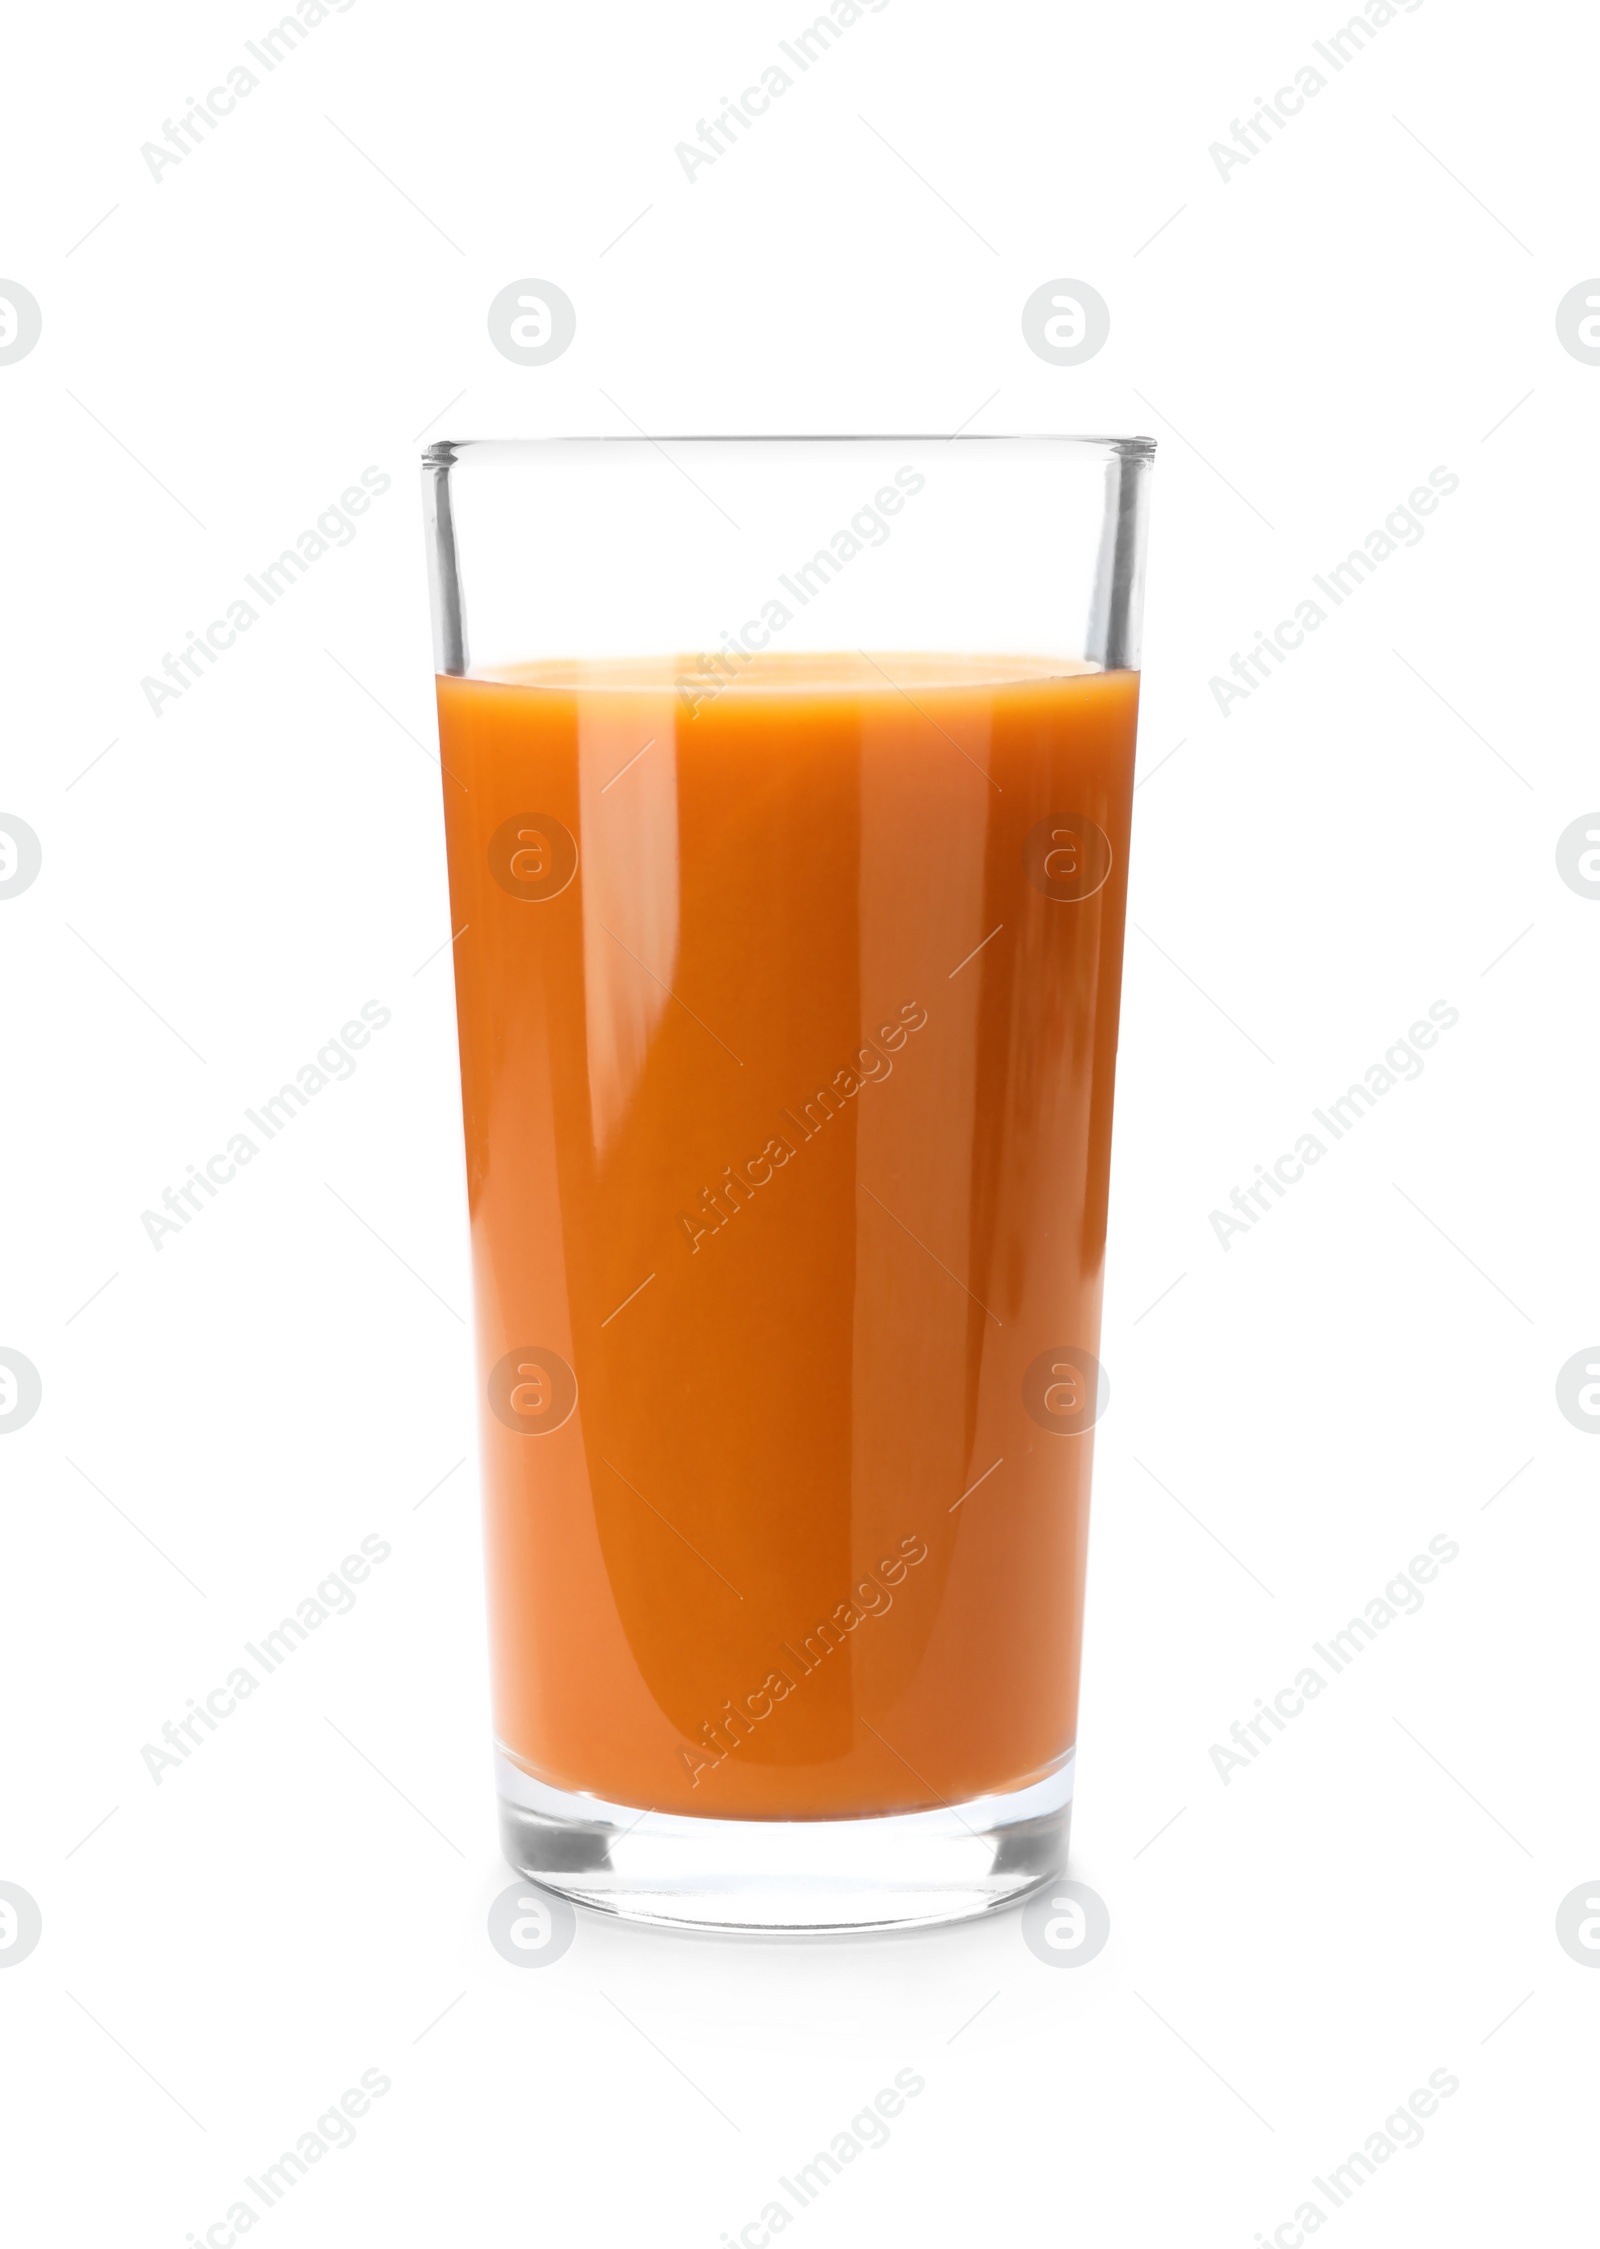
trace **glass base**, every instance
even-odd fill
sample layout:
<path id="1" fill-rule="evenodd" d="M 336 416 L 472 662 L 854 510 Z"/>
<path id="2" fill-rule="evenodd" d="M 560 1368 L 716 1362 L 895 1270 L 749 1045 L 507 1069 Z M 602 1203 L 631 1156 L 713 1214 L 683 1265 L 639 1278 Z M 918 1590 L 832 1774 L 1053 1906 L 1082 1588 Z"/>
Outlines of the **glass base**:
<path id="1" fill-rule="evenodd" d="M 1028 1895 L 1065 1870 L 1073 1784 L 1073 1754 L 1044 1779 L 1027 1787 L 931 1811 L 831 1821 L 724 1820 L 663 1814 L 549 1787 L 526 1773 L 501 1752 L 496 1760 L 504 1856 L 520 1873 L 577 1903 L 638 1921 L 677 1927 L 771 1933 L 887 1930 L 956 1921 L 995 1911 Z"/>

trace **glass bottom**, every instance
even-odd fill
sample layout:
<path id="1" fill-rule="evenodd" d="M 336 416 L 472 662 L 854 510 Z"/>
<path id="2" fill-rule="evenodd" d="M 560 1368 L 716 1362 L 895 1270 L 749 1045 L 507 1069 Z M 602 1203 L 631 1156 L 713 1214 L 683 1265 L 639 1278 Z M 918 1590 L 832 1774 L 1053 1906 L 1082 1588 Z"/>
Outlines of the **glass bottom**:
<path id="1" fill-rule="evenodd" d="M 724 1820 L 663 1814 L 549 1787 L 527 1774 L 501 1751 L 496 1760 L 504 1856 L 520 1873 L 576 1903 L 638 1921 L 679 1927 L 778 1934 L 886 1930 L 958 1921 L 995 1911 L 1029 1895 L 1065 1870 L 1075 1765 L 1071 1751 L 1048 1777 L 1027 1787 L 929 1811 L 841 1820 Z"/>

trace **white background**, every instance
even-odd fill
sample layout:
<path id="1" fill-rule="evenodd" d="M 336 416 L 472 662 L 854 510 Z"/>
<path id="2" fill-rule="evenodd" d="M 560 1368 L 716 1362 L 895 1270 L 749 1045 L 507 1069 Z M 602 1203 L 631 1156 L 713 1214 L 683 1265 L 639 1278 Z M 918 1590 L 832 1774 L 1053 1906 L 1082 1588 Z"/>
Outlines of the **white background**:
<path id="1" fill-rule="evenodd" d="M 1600 1873 L 1593 1749 L 1596 1438 L 1557 1412 L 1556 1371 L 1600 1334 L 1592 1149 L 1599 906 L 1559 879 L 1556 837 L 1600 801 L 1592 686 L 1597 369 L 1561 348 L 1555 305 L 1599 267 L 1592 105 L 1600 38 L 1586 10 L 1428 1 L 1400 14 L 1252 161 L 1222 179 L 1207 149 L 1346 19 L 1336 6 L 882 6 L 691 186 L 673 148 L 811 19 L 804 6 L 350 5 L 157 183 L 139 151 L 275 20 L 270 6 L 31 9 L 9 27 L 0 270 L 39 299 L 43 340 L 0 374 L 5 436 L 3 811 L 42 838 L 40 879 L 0 907 L 6 1154 L 0 1340 L 40 1369 L 44 1404 L 0 1449 L 5 1768 L 0 1874 L 39 1901 L 43 1941 L 0 1979 L 0 2115 L 19 2240 L 183 2245 L 370 2068 L 391 2080 L 358 2131 L 258 2222 L 273 2239 L 719 2242 L 905 2067 L 927 2088 L 795 2224 L 808 2239 L 1253 2243 L 1439 2068 L 1460 2090 L 1326 2224 L 1353 2242 L 1543 2240 L 1580 2222 L 1600 1980 L 1556 1943 L 1557 1904 Z M 1105 1349 L 1114 1402 L 1100 1433 L 1074 1869 L 1110 1906 L 1109 1947 L 1069 1972 L 1035 1960 L 1013 1915 L 945 1934 L 794 1946 L 670 1938 L 585 1917 L 566 1957 L 530 1974 L 489 1949 L 484 1914 L 507 1880 L 492 1825 L 452 994 L 415 455 L 431 436 L 616 431 L 645 429 L 1143 430 L 1159 438 Z M 371 463 L 394 480 L 359 528 L 184 697 L 153 716 L 139 684 Z M 139 1217 L 371 998 L 394 1018 L 339 1084 L 157 1253 Z M 352 1613 L 332 1621 L 158 1788 L 140 1751 L 369 1533 L 392 1544 Z M 1223 716 L 1207 684 L 1440 464 L 1461 487 L 1269 683 Z M 1312 1174 L 1225 1252 L 1207 1219 L 1438 999 L 1461 1021 Z M 1208 1753 L 1440 1532 L 1461 1548 L 1428 1594 L 1226 1786 Z M 572 349 L 528 370 L 491 348 L 488 300 L 524 274 L 558 281 L 579 313 Z M 1052 276 L 1090 280 L 1112 307 L 1106 349 L 1065 370 L 1029 353 L 1020 306 Z"/>

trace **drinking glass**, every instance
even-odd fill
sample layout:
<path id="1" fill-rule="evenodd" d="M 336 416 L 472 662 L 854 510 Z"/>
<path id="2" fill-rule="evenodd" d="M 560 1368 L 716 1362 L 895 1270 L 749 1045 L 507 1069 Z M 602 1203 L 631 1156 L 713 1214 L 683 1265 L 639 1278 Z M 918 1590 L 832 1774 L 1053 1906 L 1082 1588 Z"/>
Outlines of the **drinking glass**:
<path id="1" fill-rule="evenodd" d="M 1137 705 L 1148 439 L 875 436 L 435 443 L 423 466 L 470 1220 L 498 1788 L 506 1856 L 522 1873 L 578 1902 L 655 1922 L 766 1930 L 878 1928 L 959 1918 L 1005 1905 L 1062 1872 L 1071 1807 L 1093 1429 L 1108 1400 L 1098 1352 Z"/>

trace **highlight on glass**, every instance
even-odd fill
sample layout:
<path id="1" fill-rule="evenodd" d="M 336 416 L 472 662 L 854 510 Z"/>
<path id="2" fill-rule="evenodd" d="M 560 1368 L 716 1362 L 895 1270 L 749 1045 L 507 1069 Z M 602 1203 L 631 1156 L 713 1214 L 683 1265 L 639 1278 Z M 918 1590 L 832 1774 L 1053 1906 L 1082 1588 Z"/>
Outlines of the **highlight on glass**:
<path id="1" fill-rule="evenodd" d="M 584 1904 L 659 1922 L 770 1930 L 878 1928 L 981 1914 L 1037 1889 L 1063 1869 L 1071 1809 L 1093 1433 L 1109 1397 L 1099 1334 L 1138 691 L 1148 439 L 878 437 L 437 443 L 423 458 L 470 1221 L 498 1785 L 506 1856 L 526 1875 Z"/>

